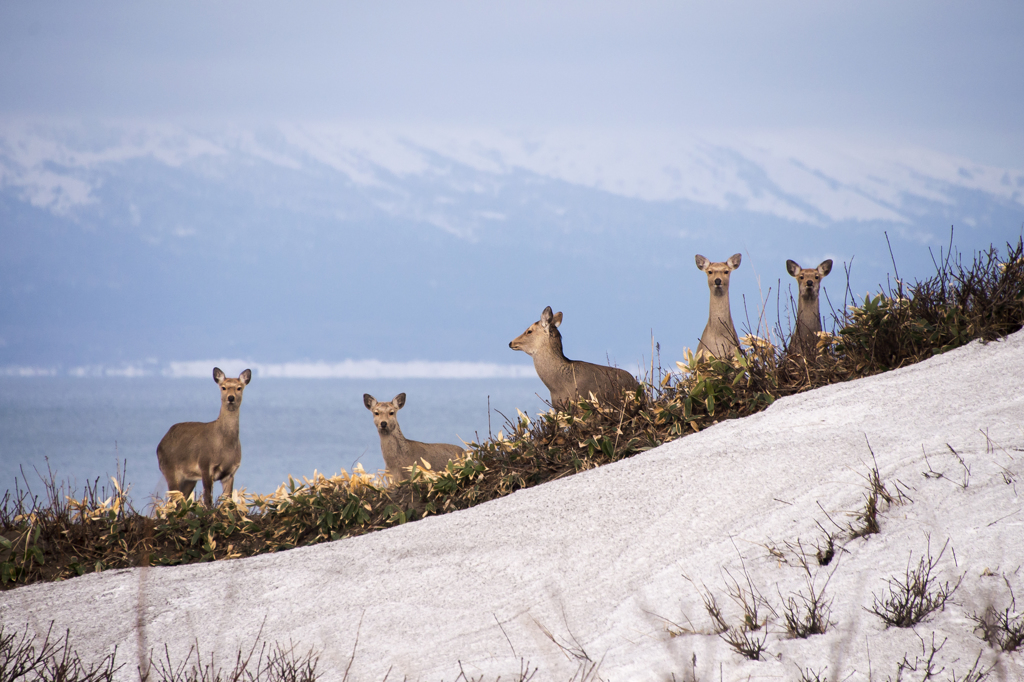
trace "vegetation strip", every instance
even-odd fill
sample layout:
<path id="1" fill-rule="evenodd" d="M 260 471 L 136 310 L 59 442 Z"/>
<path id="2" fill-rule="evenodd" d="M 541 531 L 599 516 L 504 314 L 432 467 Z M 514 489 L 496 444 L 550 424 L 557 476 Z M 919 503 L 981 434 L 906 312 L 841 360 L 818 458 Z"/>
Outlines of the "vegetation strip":
<path id="1" fill-rule="evenodd" d="M 152 517 L 135 511 L 127 497 L 124 480 L 112 479 L 112 487 L 88 484 L 81 499 L 51 475 L 42 499 L 21 488 L 6 492 L 0 507 L 0 585 L 5 588 L 41 581 L 58 580 L 107 569 L 149 565 L 171 565 L 251 556 L 363 534 L 433 515 L 466 508 L 526 488 L 635 455 L 721 421 L 759 412 L 779 397 L 912 364 L 978 339 L 992 341 L 1024 327 L 1024 245 L 1020 239 L 1002 257 L 994 247 L 965 264 L 956 253 L 939 259 L 935 276 L 908 286 L 897 278 L 895 286 L 833 315 L 833 334 L 820 333 L 817 348 L 786 355 L 781 330 L 762 335 L 749 334 L 733 360 L 700 359 L 688 354 L 676 373 L 653 366 L 647 380 L 615 407 L 584 399 L 565 411 L 552 410 L 532 420 L 522 413 L 502 431 L 482 443 L 469 443 L 470 456 L 439 471 L 414 467 L 410 479 L 393 486 L 359 469 L 329 478 L 319 475 L 300 483 L 292 479 L 269 497 L 238 494 L 212 508 L 179 496 L 157 507 Z"/>

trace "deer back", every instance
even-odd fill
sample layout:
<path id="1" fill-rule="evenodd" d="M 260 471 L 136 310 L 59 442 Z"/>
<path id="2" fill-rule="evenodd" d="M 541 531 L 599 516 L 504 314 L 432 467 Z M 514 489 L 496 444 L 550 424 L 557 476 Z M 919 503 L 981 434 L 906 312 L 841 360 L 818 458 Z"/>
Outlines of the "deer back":
<path id="1" fill-rule="evenodd" d="M 215 466 L 224 469 L 231 469 L 232 474 L 238 468 L 241 458 L 240 442 L 236 433 L 233 438 L 225 436 L 218 427 L 218 422 L 184 422 L 173 425 L 160 442 L 157 449 L 158 459 L 161 471 L 175 473 L 177 478 L 200 480 L 204 472 Z"/>
<path id="2" fill-rule="evenodd" d="M 439 471 L 444 470 L 449 462 L 460 457 L 465 453 L 464 449 L 456 445 L 444 443 L 426 443 L 409 440 L 407 449 L 400 455 L 394 466 L 388 465 L 389 470 L 401 471 L 403 478 L 408 476 L 407 467 L 414 465 L 423 468 L 423 459 L 429 464 L 432 471 Z"/>
<path id="3" fill-rule="evenodd" d="M 598 365 L 583 361 L 569 361 L 567 371 L 560 373 L 556 386 L 552 391 L 552 403 L 590 398 L 591 392 L 600 402 L 621 403 L 623 391 L 634 390 L 639 386 L 637 380 L 628 372 L 620 368 Z"/>

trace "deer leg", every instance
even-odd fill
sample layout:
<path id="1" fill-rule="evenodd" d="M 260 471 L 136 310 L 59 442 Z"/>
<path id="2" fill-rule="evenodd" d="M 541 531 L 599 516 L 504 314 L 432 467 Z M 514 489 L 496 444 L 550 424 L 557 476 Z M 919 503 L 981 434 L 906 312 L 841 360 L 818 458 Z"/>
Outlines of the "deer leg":
<path id="1" fill-rule="evenodd" d="M 183 479 L 179 481 L 173 481 L 168 483 L 168 491 L 174 490 L 178 491 L 182 494 L 184 498 L 188 498 L 194 490 L 197 481 Z"/>
<path id="2" fill-rule="evenodd" d="M 203 499 L 204 503 L 208 508 L 213 506 L 212 496 L 213 484 L 213 479 L 211 474 L 205 471 L 202 478 L 203 482 Z"/>
<path id="3" fill-rule="evenodd" d="M 230 499 L 232 493 L 233 487 L 233 481 L 234 475 L 233 474 L 225 476 L 221 479 L 222 485 L 222 495 L 226 496 Z"/>
<path id="4" fill-rule="evenodd" d="M 195 488 L 197 481 L 191 480 L 185 480 L 180 483 L 177 489 L 181 492 L 184 498 L 188 498 L 193 492 Z"/>

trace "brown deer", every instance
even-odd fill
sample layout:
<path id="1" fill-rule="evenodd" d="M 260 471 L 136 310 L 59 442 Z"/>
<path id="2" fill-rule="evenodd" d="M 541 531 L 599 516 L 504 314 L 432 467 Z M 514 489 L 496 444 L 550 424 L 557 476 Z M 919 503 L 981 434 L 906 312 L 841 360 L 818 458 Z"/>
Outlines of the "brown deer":
<path id="1" fill-rule="evenodd" d="M 739 267 L 741 262 L 741 253 L 733 254 L 726 262 L 711 262 L 702 255 L 696 254 L 695 259 L 697 267 L 706 273 L 710 292 L 709 319 L 698 344 L 697 357 L 701 358 L 711 356 L 720 359 L 732 358 L 740 343 L 731 316 L 729 297 L 729 284 L 731 272 Z"/>
<path id="2" fill-rule="evenodd" d="M 169 491 L 178 491 L 187 498 L 191 494 L 198 480 L 203 480 L 203 500 L 206 506 L 212 506 L 213 482 L 219 480 L 222 484 L 222 494 L 230 496 L 233 488 L 233 478 L 241 463 L 241 447 L 239 437 L 239 414 L 244 389 L 251 379 L 251 371 L 247 368 L 237 379 L 227 378 L 221 369 L 215 367 L 212 376 L 221 389 L 221 408 L 217 420 L 208 423 L 186 422 L 172 425 L 157 447 L 158 465 L 166 480 Z"/>
<path id="3" fill-rule="evenodd" d="M 374 424 L 380 437 L 382 454 L 385 460 L 387 475 L 397 482 L 409 479 L 409 469 L 413 464 L 423 468 L 423 461 L 427 462 L 433 471 L 443 470 L 449 462 L 463 455 L 466 450 L 456 445 L 444 443 L 424 443 L 407 439 L 402 432 L 397 419 L 397 413 L 406 403 L 406 393 L 400 393 L 390 402 L 379 402 L 369 394 L 364 394 L 363 399 L 365 407 L 372 412 Z"/>
<path id="4" fill-rule="evenodd" d="M 635 391 L 639 386 L 637 380 L 629 373 L 622 369 L 567 359 L 563 354 L 561 334 L 558 330 L 563 318 L 562 312 L 553 315 L 549 305 L 543 310 L 540 320 L 534 323 L 508 345 L 511 349 L 525 352 L 532 357 L 538 375 L 550 392 L 551 403 L 555 406 L 588 397 L 592 392 L 599 401 L 621 403 L 624 390 Z"/>
<path id="5" fill-rule="evenodd" d="M 805 269 L 793 260 L 786 260 L 787 272 L 798 280 L 799 286 L 798 306 L 796 328 L 790 342 L 788 352 L 814 356 L 817 352 L 818 333 L 821 329 L 819 290 L 822 279 L 831 272 L 833 261 L 829 259 L 822 262 L 816 269 Z"/>

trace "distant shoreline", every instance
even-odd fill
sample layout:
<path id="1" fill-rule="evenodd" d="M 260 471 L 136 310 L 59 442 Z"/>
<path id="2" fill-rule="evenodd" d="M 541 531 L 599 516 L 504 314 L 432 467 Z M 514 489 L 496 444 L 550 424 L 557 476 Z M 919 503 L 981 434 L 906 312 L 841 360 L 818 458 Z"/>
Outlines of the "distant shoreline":
<path id="1" fill-rule="evenodd" d="M 329 379 L 524 379 L 537 377 L 533 366 L 481 362 L 441 361 L 428 361 L 388 362 L 376 360 L 358 360 L 272 363 L 250 362 L 234 359 L 218 359 L 161 363 L 155 362 L 125 363 L 117 365 L 84 365 L 71 367 L 14 365 L 0 366 L 0 377 L 16 377 L 27 378 L 44 377 L 145 378 L 154 377 L 177 378 L 208 378 L 214 366 L 223 367 L 228 372 L 251 368 L 256 378 Z"/>

